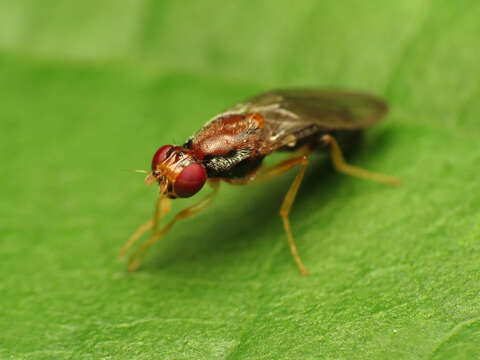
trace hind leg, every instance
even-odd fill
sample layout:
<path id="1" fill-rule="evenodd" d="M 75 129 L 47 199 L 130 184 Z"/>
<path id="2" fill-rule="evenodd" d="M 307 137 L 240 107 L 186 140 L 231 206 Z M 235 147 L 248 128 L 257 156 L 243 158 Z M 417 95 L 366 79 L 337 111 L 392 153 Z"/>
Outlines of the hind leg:
<path id="1" fill-rule="evenodd" d="M 391 176 L 369 171 L 359 167 L 353 166 L 345 162 L 340 148 L 337 142 L 333 136 L 329 135 L 323 135 L 321 139 L 322 143 L 329 146 L 331 151 L 331 156 L 333 164 L 335 169 L 340 172 L 348 175 L 378 182 L 385 183 L 393 185 L 399 185 L 401 182 L 400 178 Z"/>

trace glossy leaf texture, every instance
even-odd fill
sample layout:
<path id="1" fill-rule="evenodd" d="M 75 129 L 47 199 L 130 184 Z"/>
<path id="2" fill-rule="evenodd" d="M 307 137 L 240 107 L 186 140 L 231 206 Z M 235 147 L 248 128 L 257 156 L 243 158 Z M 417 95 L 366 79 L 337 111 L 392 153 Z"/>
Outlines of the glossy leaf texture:
<path id="1" fill-rule="evenodd" d="M 478 47 L 480 4 L 474 0 L 446 1 L 299 1 L 192 2 L 135 0 L 64 2 L 60 1 L 0 1 L 0 194 L 0 358 L 10 359 L 404 359 L 479 359 L 480 309 L 480 182 L 480 101 Z M 364 91 L 386 98 L 390 111 L 385 120 L 368 130 L 360 148 L 348 157 L 353 164 L 403 178 L 403 186 L 393 188 L 335 174 L 322 156 L 313 156 L 290 217 L 300 255 L 311 273 L 307 278 L 299 275 L 287 247 L 277 209 L 295 173 L 255 187 L 222 186 L 216 203 L 202 215 L 178 225 L 150 254 L 142 270 L 131 275 L 116 254 L 131 233 L 152 215 L 156 193 L 133 169 L 148 169 L 154 152 L 163 144 L 180 144 L 218 112 L 239 101 L 272 88 L 315 87 Z M 196 199 L 174 201 L 173 213 Z"/>

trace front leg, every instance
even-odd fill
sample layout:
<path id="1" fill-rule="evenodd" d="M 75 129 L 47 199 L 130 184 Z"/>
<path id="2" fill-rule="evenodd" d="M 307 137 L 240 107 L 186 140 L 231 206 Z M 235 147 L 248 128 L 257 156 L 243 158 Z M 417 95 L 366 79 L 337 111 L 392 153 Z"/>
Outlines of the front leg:
<path id="1" fill-rule="evenodd" d="M 170 199 L 164 196 L 160 196 L 156 202 L 154 214 L 153 218 L 148 221 L 140 226 L 135 233 L 131 235 L 131 236 L 120 252 L 119 255 L 120 257 L 124 255 L 135 242 L 146 232 L 152 227 L 152 233 L 156 234 L 158 230 L 158 225 L 160 218 L 166 214 L 170 211 Z"/>
<path id="2" fill-rule="evenodd" d="M 151 237 L 140 246 L 132 255 L 129 260 L 128 271 L 136 271 L 139 266 L 141 265 L 146 254 L 151 245 L 152 245 L 166 235 L 176 222 L 180 220 L 195 216 L 205 210 L 213 201 L 219 189 L 219 181 L 215 180 L 208 181 L 214 190 L 199 201 L 177 213 L 173 219 L 159 231 L 154 231 Z"/>

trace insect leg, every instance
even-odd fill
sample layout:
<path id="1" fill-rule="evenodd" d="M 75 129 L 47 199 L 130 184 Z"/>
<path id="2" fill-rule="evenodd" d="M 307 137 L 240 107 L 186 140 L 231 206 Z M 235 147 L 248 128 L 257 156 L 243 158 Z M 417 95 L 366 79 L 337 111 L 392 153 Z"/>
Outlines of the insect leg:
<path id="1" fill-rule="evenodd" d="M 140 248 L 136 250 L 134 254 L 130 257 L 128 269 L 130 271 L 134 271 L 141 265 L 142 261 L 150 246 L 163 237 L 173 226 L 178 220 L 180 220 L 195 216 L 207 208 L 213 201 L 218 191 L 219 186 L 219 182 L 215 180 L 210 180 L 209 182 L 213 188 L 213 191 L 199 201 L 177 213 L 173 219 L 160 230 L 156 232 L 154 232 L 150 238 L 142 244 Z"/>
<path id="2" fill-rule="evenodd" d="M 307 155 L 312 151 L 307 147 L 303 147 L 299 153 L 304 153 L 301 156 L 288 159 L 272 167 L 263 170 L 251 183 L 262 183 L 280 175 L 297 165 L 301 165 L 300 170 L 291 185 L 285 197 L 280 209 L 280 213 L 290 249 L 292 255 L 299 269 L 303 275 L 307 275 L 308 271 L 304 266 L 298 254 L 291 230 L 290 222 L 288 217 L 293 203 L 295 199 L 296 195 L 305 173 L 308 163 Z"/>
<path id="3" fill-rule="evenodd" d="M 298 159 L 308 156 L 312 151 L 307 145 L 305 145 L 295 151 L 288 159 L 284 160 L 277 164 L 269 167 L 262 168 L 255 173 L 250 176 L 246 181 L 242 181 L 242 179 L 238 179 L 240 182 L 237 183 L 232 181 L 233 184 L 243 185 L 244 184 L 262 184 L 271 180 L 281 175 L 287 171 L 294 166 L 298 165 Z"/>
<path id="4" fill-rule="evenodd" d="M 160 196 L 156 206 L 154 215 L 153 220 L 152 229 L 152 233 L 155 234 L 158 232 L 158 228 L 159 220 L 166 214 L 171 210 L 171 200 L 166 196 Z"/>
<path id="5" fill-rule="evenodd" d="M 361 178 L 389 184 L 394 185 L 399 185 L 401 182 L 400 178 L 382 174 L 373 172 L 357 167 L 347 164 L 344 160 L 342 153 L 338 144 L 332 136 L 327 134 L 322 136 L 321 142 L 330 146 L 332 160 L 334 166 L 336 170 L 342 173 Z"/>
<path id="6" fill-rule="evenodd" d="M 134 243 L 146 232 L 151 228 L 154 234 L 157 232 L 158 224 L 160 218 L 164 215 L 169 212 L 170 208 L 170 201 L 167 197 L 160 196 L 156 203 L 155 210 L 153 218 L 140 226 L 137 230 L 129 239 L 120 252 L 118 256 L 123 256 Z"/>

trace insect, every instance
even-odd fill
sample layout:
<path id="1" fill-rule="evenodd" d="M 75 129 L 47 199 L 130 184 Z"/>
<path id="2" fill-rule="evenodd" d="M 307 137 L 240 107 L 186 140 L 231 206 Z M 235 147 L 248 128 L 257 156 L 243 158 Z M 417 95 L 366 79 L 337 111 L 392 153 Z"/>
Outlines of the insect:
<path id="1" fill-rule="evenodd" d="M 236 185 L 260 183 L 270 180 L 293 168 L 299 168 L 298 172 L 286 194 L 280 209 L 280 214 L 292 256 L 302 274 L 308 273 L 298 254 L 292 233 L 288 216 L 307 167 L 309 154 L 317 150 L 325 150 L 330 152 L 334 168 L 339 172 L 358 177 L 394 185 L 400 183 L 399 178 L 372 172 L 345 163 L 337 138 L 357 133 L 381 120 L 388 110 L 385 102 L 374 96 L 361 93 L 341 91 L 325 91 L 310 89 L 297 90 L 289 89 L 270 91 L 251 98 L 230 108 L 211 119 L 181 146 L 167 145 L 160 147 L 154 154 L 151 167 L 145 180 L 148 185 L 158 182 L 159 186 L 159 197 L 156 204 L 153 218 L 139 228 L 130 238 L 119 254 L 123 255 L 145 233 L 152 228 L 152 235 L 130 256 L 128 269 L 133 272 L 139 267 L 149 247 L 164 236 L 176 222 L 197 215 L 211 204 L 216 195 L 221 181 Z M 170 199 L 190 197 L 199 192 L 207 181 L 214 189 L 202 199 L 181 211 L 160 230 L 159 219 L 170 210 Z M 292 156 L 271 167 L 262 166 L 263 158 L 275 151 L 290 151 Z"/>

